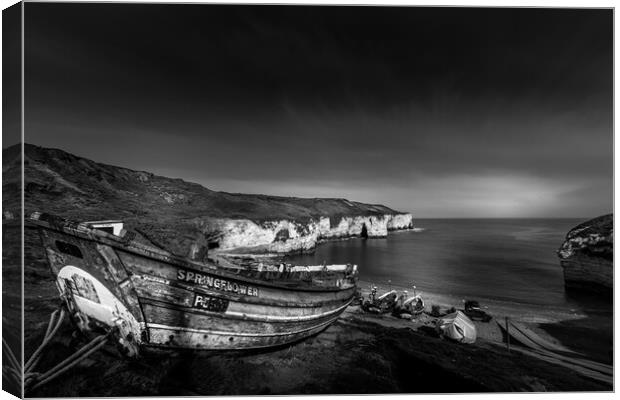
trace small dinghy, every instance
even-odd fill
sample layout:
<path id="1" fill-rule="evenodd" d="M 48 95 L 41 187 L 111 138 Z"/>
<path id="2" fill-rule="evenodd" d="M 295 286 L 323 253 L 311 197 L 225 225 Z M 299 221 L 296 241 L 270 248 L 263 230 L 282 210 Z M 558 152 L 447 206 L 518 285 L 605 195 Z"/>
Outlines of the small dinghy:
<path id="1" fill-rule="evenodd" d="M 403 304 L 403 308 L 413 315 L 418 315 L 424 312 L 425 306 L 424 302 L 421 296 L 417 295 L 406 300 L 405 300 Z"/>
<path id="2" fill-rule="evenodd" d="M 425 305 L 422 297 L 418 295 L 414 295 L 413 297 L 409 297 L 408 291 L 403 291 L 397 300 L 392 313 L 394 316 L 407 319 L 412 318 L 412 319 L 417 316 L 424 312 Z"/>
<path id="3" fill-rule="evenodd" d="M 387 313 L 393 311 L 394 307 L 396 303 L 397 296 L 397 292 L 395 290 L 391 290 L 380 296 L 376 298 L 377 287 L 373 287 L 370 295 L 368 300 L 363 303 L 362 308 L 365 312 L 380 313 Z"/>
<path id="4" fill-rule="evenodd" d="M 60 294 L 71 317 L 81 331 L 113 331 L 127 355 L 136 355 L 143 346 L 195 349 L 244 349 L 277 346 L 297 341 L 317 333 L 333 323 L 351 302 L 356 292 L 358 275 L 356 265 L 280 266 L 259 265 L 230 268 L 215 263 L 205 257 L 201 260 L 182 258 L 159 248 L 146 245 L 135 240 L 135 233 L 124 230 L 119 220 L 102 223 L 76 223 L 42 213 L 35 213 L 26 221 L 28 228 L 38 228 Z"/>

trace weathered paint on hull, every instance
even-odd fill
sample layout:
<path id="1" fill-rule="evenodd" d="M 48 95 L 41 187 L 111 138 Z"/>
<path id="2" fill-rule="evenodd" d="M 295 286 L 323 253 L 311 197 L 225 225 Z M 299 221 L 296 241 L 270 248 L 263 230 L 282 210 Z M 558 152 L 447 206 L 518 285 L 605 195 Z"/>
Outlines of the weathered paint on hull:
<path id="1" fill-rule="evenodd" d="M 214 325 L 214 329 L 197 329 L 148 323 L 151 337 L 151 344 L 162 345 L 170 347 L 216 349 L 247 349 L 277 346 L 299 341 L 323 330 L 337 319 L 342 311 L 338 312 L 326 320 L 315 321 L 311 324 L 301 324 L 297 327 L 289 326 L 283 332 L 266 332 L 257 327 L 256 330 L 218 330 L 219 325 Z"/>
<path id="2" fill-rule="evenodd" d="M 60 270 L 68 265 L 84 270 L 88 276 L 103 284 L 133 315 L 140 330 L 132 335 L 139 345 L 175 348 L 208 349 L 244 349 L 277 346 L 297 341 L 319 332 L 335 321 L 352 301 L 356 288 L 356 277 L 346 273 L 314 273 L 300 274 L 223 271 L 215 265 L 180 260 L 158 249 L 137 248 L 103 233 L 66 229 L 38 223 L 53 273 L 57 277 Z M 74 296 L 83 295 L 73 282 L 69 282 Z M 59 281 L 59 289 L 66 297 L 68 289 Z"/>

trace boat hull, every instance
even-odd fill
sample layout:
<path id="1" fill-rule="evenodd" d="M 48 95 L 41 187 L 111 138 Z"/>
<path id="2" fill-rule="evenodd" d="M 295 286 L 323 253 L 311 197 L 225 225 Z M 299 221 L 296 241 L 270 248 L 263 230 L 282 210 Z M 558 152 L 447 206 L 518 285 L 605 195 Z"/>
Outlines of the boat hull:
<path id="1" fill-rule="evenodd" d="M 105 233 L 38 222 L 37 226 L 61 295 L 78 321 L 79 329 L 88 330 L 106 326 L 119 329 L 121 338 L 129 348 L 147 346 L 174 348 L 227 350 L 271 347 L 295 342 L 320 332 L 336 320 L 354 298 L 357 278 L 348 271 L 336 273 L 326 272 L 291 273 L 286 271 L 268 272 L 223 270 L 213 263 L 190 262 L 160 250 L 121 241 Z"/>

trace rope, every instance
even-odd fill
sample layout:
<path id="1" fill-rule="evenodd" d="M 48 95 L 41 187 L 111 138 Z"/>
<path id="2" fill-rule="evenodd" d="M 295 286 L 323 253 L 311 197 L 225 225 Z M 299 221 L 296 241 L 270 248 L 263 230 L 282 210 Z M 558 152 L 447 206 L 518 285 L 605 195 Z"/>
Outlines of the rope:
<path id="1" fill-rule="evenodd" d="M 50 317 L 50 319 L 46 333 L 42 342 L 40 346 L 38 347 L 25 365 L 25 372 L 28 373 L 36 364 L 42 351 L 47 345 L 51 340 L 60 327 L 63 321 L 65 313 L 64 309 L 60 309 L 60 315 L 54 323 L 58 310 L 54 311 Z"/>
<path id="2" fill-rule="evenodd" d="M 55 372 L 59 369 L 63 368 L 64 366 L 80 356 L 85 352 L 92 348 L 92 347 L 105 340 L 107 336 L 105 335 L 100 335 L 95 338 L 90 342 L 71 355 L 44 374 L 40 374 L 39 377 L 40 379 L 44 379 Z"/>
<path id="3" fill-rule="evenodd" d="M 10 365 L 3 369 L 3 374 L 10 378 L 13 378 L 21 387 L 21 364 L 17 360 L 12 350 L 6 341 L 4 337 L 2 339 L 3 351 L 6 356 L 8 360 Z"/>
<path id="4" fill-rule="evenodd" d="M 3 336 L 2 340 L 4 351 L 8 357 L 7 357 L 11 365 L 11 367 L 19 371 L 21 366 L 19 362 L 17 360 L 12 350 L 9 346 L 4 337 Z"/>
<path id="5" fill-rule="evenodd" d="M 39 381 L 29 389 L 33 390 L 50 381 L 65 372 L 85 359 L 100 348 L 106 344 L 107 334 L 98 336 L 79 350 L 45 373 L 41 374 L 31 373 L 24 378 L 26 379 L 33 378 Z"/>
<path id="6" fill-rule="evenodd" d="M 24 381 L 24 385 L 29 386 L 29 390 L 33 390 L 50 381 L 65 372 L 85 359 L 100 348 L 106 344 L 106 339 L 110 333 L 98 336 L 45 373 L 34 372 L 33 370 L 39 361 L 43 350 L 50 342 L 59 329 L 64 319 L 65 313 L 65 309 L 55 310 L 52 314 L 42 342 L 29 359 L 25 366 Z M 9 368 L 9 372 L 13 373 L 17 378 L 21 382 L 21 377 L 19 373 L 20 369 L 14 355 L 6 343 L 3 337 L 3 344 L 8 350 L 9 360 L 14 368 Z"/>
<path id="7" fill-rule="evenodd" d="M 27 366 L 27 370 L 25 371 L 29 371 L 33 370 L 40 360 L 41 352 L 35 355 L 36 351 L 35 351 L 28 361 Z M 54 317 L 58 314 L 59 310 L 55 310 L 50 317 L 50 321 L 49 321 L 43 341 L 45 341 L 49 336 L 52 330 L 54 325 L 53 323 Z"/>
<path id="8" fill-rule="evenodd" d="M 14 379 L 16 383 L 18 383 L 21 387 L 21 376 L 18 371 L 10 367 L 9 367 L 7 371 L 6 370 L 7 377 Z"/>

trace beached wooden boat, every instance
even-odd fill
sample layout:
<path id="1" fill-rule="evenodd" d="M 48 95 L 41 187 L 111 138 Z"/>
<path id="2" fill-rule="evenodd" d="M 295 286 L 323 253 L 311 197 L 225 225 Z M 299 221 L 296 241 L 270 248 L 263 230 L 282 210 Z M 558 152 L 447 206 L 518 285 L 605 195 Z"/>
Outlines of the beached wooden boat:
<path id="1" fill-rule="evenodd" d="M 354 298 L 357 282 L 357 267 L 352 265 L 307 266 L 269 265 L 239 266 L 218 264 L 208 259 L 199 261 L 178 257 L 164 250 L 138 242 L 133 234 L 108 221 L 99 229 L 95 223 L 75 223 L 45 214 L 35 213 L 28 220 L 27 225 L 38 228 L 61 296 L 78 327 L 83 331 L 114 330 L 125 350 L 131 355 L 137 353 L 142 346 L 200 349 L 243 349 L 276 346 L 297 341 L 319 332 L 336 320 Z"/>

